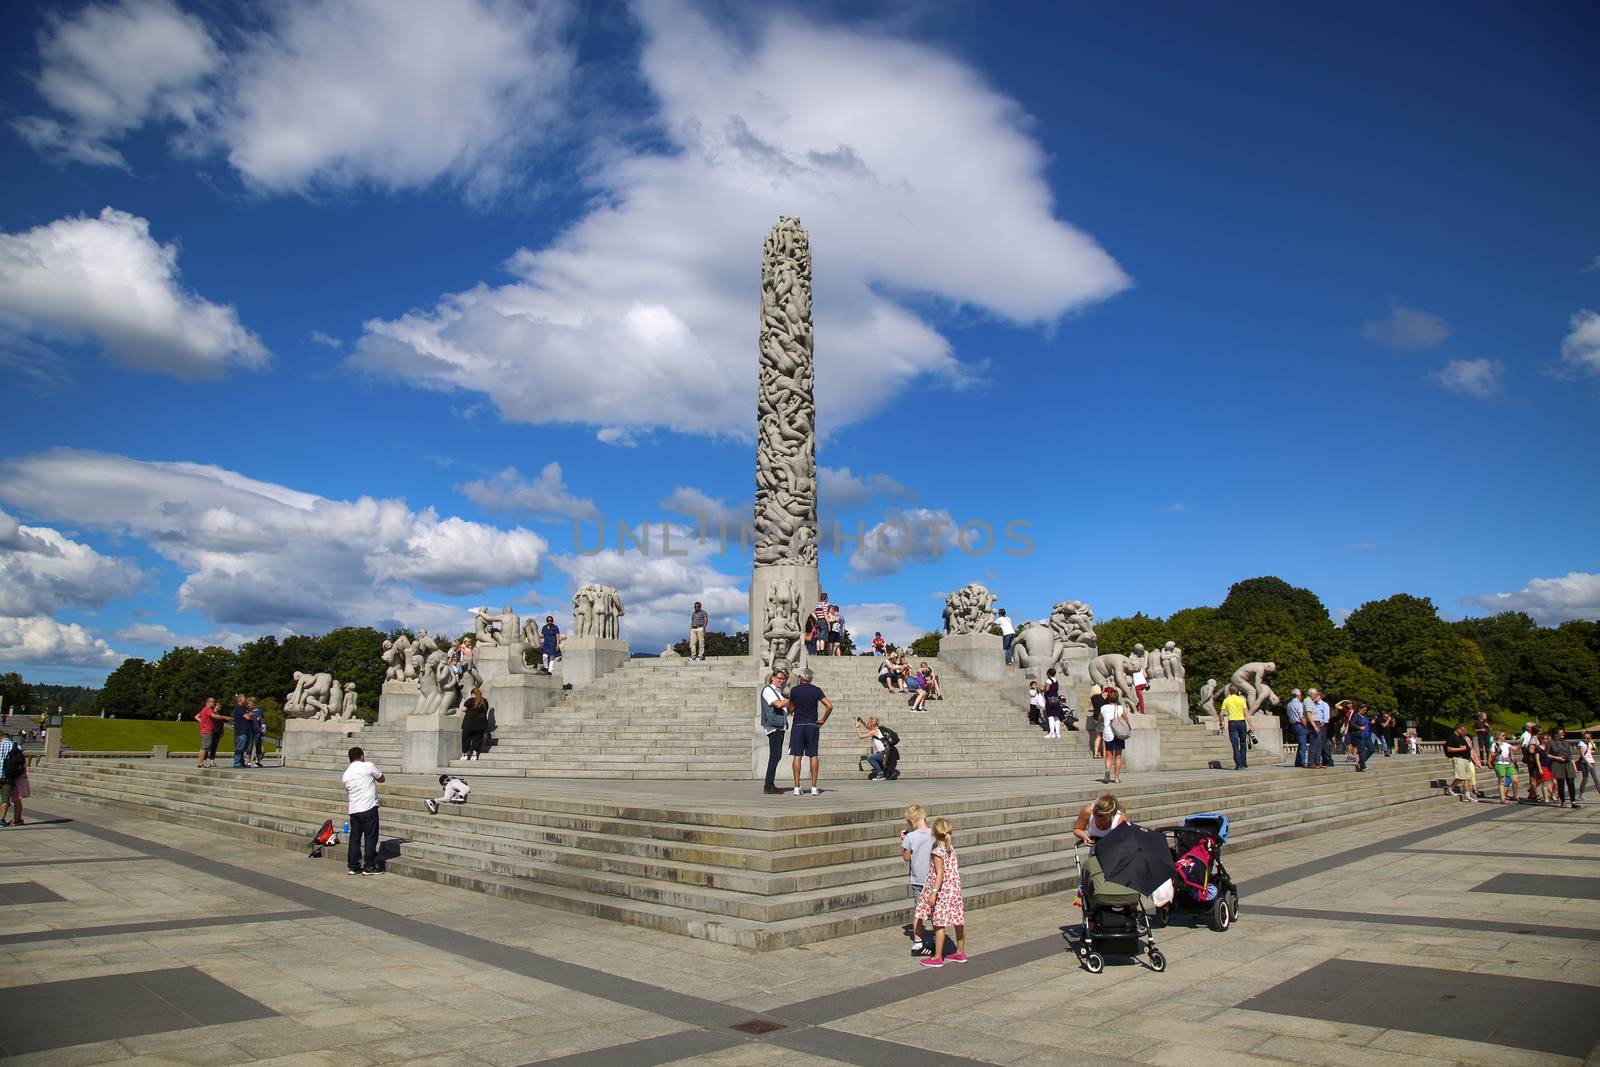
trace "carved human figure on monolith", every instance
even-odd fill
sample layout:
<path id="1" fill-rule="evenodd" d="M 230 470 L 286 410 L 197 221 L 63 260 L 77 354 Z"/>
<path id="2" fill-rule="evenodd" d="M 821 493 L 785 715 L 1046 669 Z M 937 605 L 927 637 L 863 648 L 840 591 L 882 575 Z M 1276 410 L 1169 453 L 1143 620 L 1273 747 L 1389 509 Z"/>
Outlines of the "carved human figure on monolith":
<path id="1" fill-rule="evenodd" d="M 765 617 L 766 623 L 763 638 L 763 673 L 768 675 L 779 666 L 791 670 L 798 666 L 801 631 L 799 592 L 793 581 L 787 578 L 780 578 L 768 587 Z"/>

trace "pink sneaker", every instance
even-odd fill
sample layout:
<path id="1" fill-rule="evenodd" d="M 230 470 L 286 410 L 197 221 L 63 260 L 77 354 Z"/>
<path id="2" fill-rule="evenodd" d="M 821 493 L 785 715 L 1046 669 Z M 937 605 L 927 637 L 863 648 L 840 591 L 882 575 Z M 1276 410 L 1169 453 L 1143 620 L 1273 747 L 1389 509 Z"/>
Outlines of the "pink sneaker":
<path id="1" fill-rule="evenodd" d="M 964 953 L 959 952 L 952 954 L 948 954 L 945 958 L 946 962 L 955 963 L 966 963 L 968 960 Z"/>
<path id="2" fill-rule="evenodd" d="M 944 966 L 945 959 L 936 957 L 928 957 L 919 961 L 922 967 L 937 968 Z"/>

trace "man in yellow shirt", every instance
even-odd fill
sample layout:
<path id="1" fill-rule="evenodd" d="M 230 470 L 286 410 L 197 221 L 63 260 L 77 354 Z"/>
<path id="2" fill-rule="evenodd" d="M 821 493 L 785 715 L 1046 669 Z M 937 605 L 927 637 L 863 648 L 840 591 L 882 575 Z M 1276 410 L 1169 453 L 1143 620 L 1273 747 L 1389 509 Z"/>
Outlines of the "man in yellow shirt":
<path id="1" fill-rule="evenodd" d="M 1234 763 L 1234 770 L 1246 769 L 1247 764 L 1248 740 L 1249 730 L 1247 702 L 1236 686 L 1230 684 L 1227 690 L 1228 694 L 1222 702 L 1219 714 L 1226 722 Z"/>

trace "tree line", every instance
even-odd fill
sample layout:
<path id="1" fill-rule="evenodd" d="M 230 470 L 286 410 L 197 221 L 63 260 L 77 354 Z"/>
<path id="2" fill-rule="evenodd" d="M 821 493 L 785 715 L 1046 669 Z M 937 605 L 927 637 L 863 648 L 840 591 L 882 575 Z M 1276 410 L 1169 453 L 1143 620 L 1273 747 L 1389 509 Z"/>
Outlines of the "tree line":
<path id="1" fill-rule="evenodd" d="M 343 627 L 320 636 L 262 637 L 241 645 L 236 651 L 214 645 L 198 649 L 186 646 L 170 649 L 154 662 L 132 657 L 111 672 L 97 697 L 98 709 L 121 718 L 156 719 L 192 719 L 207 697 L 217 696 L 227 708 L 236 692 L 252 696 L 267 712 L 269 726 L 281 727 L 282 703 L 293 684 L 293 672 L 329 672 L 346 685 L 355 684 L 360 715 L 369 721 L 375 720 L 385 665 L 381 659 L 383 642 L 401 632 L 387 633 L 368 627 Z"/>

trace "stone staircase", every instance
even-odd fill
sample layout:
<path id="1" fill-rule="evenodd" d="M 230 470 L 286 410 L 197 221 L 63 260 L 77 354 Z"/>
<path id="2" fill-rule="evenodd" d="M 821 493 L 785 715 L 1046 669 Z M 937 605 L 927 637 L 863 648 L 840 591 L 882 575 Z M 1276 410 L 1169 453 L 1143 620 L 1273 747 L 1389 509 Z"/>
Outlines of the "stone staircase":
<path id="1" fill-rule="evenodd" d="M 452 766 L 480 776 L 582 779 L 750 779 L 757 745 L 764 769 L 766 747 L 757 734 L 757 687 L 745 660 L 712 659 L 699 663 L 670 659 L 635 659 L 588 686 L 567 693 L 528 723 L 499 727 L 494 747 L 476 762 L 453 761 Z M 1102 764 L 1089 753 L 1086 734 L 1077 731 L 1052 742 L 1026 720 L 1025 710 L 1006 694 L 1005 685 L 975 682 L 936 665 L 945 693 L 944 700 L 929 700 L 926 713 L 911 713 L 905 697 L 887 693 L 876 680 L 876 659 L 840 656 L 812 661 L 816 681 L 836 707 L 820 744 L 824 773 L 836 776 L 853 767 L 868 745 L 855 737 L 854 718 L 876 716 L 899 732 L 903 773 L 916 778 L 1013 777 L 1095 772 Z M 399 767 L 403 733 L 395 726 L 368 727 L 357 741 L 380 766 Z M 302 766 L 330 770 L 343 768 L 348 741 L 337 741 L 297 761 Z M 1189 759 L 1183 766 L 1205 766 L 1205 759 Z"/>
<path id="2" fill-rule="evenodd" d="M 701 784 L 603 783 L 488 780 L 475 768 L 472 803 L 429 817 L 421 800 L 436 793 L 435 783 L 421 775 L 396 778 L 380 787 L 390 872 L 757 950 L 898 925 L 908 918 L 904 869 L 895 835 L 905 804 L 915 799 L 955 823 L 968 904 L 977 907 L 1063 890 L 1076 881 L 1069 828 L 1080 807 L 1103 789 L 1084 776 L 935 783 L 847 784 L 818 798 L 762 797 L 749 782 L 726 791 Z M 149 817 L 299 850 L 323 818 L 342 818 L 346 798 L 333 770 L 202 771 L 181 762 L 60 759 L 33 773 L 35 793 L 134 809 Z M 1233 851 L 1355 821 L 1429 796 L 1439 762 L 1420 756 L 1375 762 L 1369 774 L 1263 769 L 1246 772 L 1144 772 L 1116 789 L 1126 808 L 1142 823 L 1161 826 L 1195 810 L 1226 810 L 1234 820 Z M 389 758 L 371 737 L 363 744 L 381 762 Z"/>

